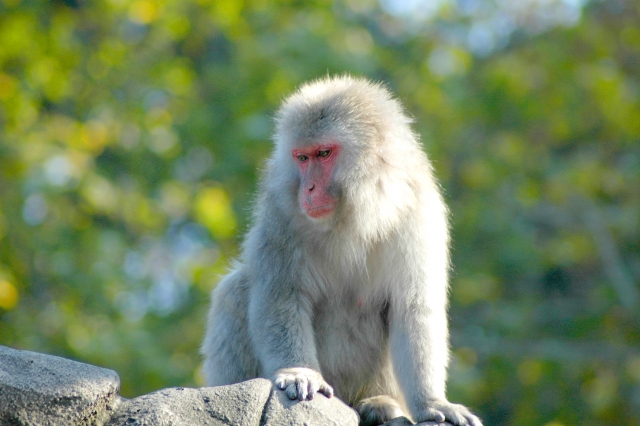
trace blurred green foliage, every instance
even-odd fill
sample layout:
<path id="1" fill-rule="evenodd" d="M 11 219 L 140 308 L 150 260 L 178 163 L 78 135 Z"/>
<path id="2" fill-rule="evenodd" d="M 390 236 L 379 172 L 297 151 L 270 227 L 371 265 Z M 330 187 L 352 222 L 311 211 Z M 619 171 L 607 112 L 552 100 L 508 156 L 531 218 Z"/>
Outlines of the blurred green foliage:
<path id="1" fill-rule="evenodd" d="M 271 117 L 280 100 L 301 82 L 331 73 L 349 72 L 385 81 L 409 109 L 445 189 L 452 213 L 454 252 L 451 317 L 453 354 L 448 397 L 473 407 L 489 425 L 640 424 L 640 7 L 635 0 L 582 1 L 504 1 L 290 0 L 126 0 L 68 1 L 0 0 L 0 344 L 65 356 L 115 369 L 122 376 L 122 395 L 133 396 L 169 386 L 201 386 L 199 348 L 210 292 L 234 255 L 248 222 L 260 164 L 270 151 Z"/>

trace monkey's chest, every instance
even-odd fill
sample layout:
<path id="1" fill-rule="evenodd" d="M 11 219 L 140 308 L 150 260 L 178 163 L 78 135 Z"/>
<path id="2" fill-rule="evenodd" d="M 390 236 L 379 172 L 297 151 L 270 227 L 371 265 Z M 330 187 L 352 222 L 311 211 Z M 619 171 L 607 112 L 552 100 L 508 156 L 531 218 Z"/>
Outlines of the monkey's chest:
<path id="1" fill-rule="evenodd" d="M 339 300 L 324 301 L 316 307 L 314 319 L 314 327 L 316 347 L 323 374 L 327 380 L 331 379 L 335 386 L 341 379 L 346 377 L 355 382 L 362 381 L 366 382 L 373 371 L 377 370 L 387 349 L 388 331 L 388 305 L 380 303 L 376 304 L 367 303 L 356 297 L 346 297 Z"/>

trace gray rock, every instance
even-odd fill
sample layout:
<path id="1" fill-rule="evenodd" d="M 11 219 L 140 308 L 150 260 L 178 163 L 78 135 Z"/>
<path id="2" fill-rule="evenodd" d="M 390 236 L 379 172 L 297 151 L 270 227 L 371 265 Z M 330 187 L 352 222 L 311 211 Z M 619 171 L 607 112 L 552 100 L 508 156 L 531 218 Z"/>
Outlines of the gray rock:
<path id="1" fill-rule="evenodd" d="M 225 424 L 229 424 L 242 426 L 259 425 L 265 405 L 272 391 L 272 384 L 269 380 L 263 379 L 255 379 L 234 385 L 226 386 L 203 388 L 201 390 L 208 405 L 208 409 L 210 413 L 214 418 L 226 421 Z"/>
<path id="2" fill-rule="evenodd" d="M 386 422 L 381 426 L 412 426 L 415 424 L 405 417 L 399 417 Z M 429 421 L 425 422 L 416 424 L 416 426 L 454 426 L 448 422 L 441 423 Z"/>
<path id="3" fill-rule="evenodd" d="M 174 388 L 166 389 L 125 401 L 121 404 L 109 423 L 109 426 L 129 425 L 134 426 L 170 425 L 175 426 L 216 425 L 259 426 L 262 412 L 271 392 L 271 382 L 264 379 L 257 379 L 234 385 L 196 389 L 188 388 Z"/>
<path id="4" fill-rule="evenodd" d="M 110 412 L 119 401 L 118 392 L 120 384 L 119 377 L 114 371 L 85 364 L 54 356 L 25 351 L 16 350 L 0 346 L 0 425 L 99 425 L 110 416 Z"/>
<path id="5" fill-rule="evenodd" d="M 107 426 L 142 426 L 161 425 L 184 426 L 204 425 L 221 426 L 261 426 L 332 425 L 357 426 L 358 420 L 356 413 L 337 398 L 328 399 L 323 396 L 318 396 L 312 401 L 290 401 L 283 392 L 274 389 L 270 381 L 263 379 L 256 379 L 234 385 L 196 389 L 184 388 L 176 388 L 166 389 L 123 402 Z"/>
<path id="6" fill-rule="evenodd" d="M 0 346 L 0 425 L 23 426 L 37 425 L 58 426 L 90 425 L 99 426 L 198 426 L 202 425 L 227 426 L 358 426 L 357 413 L 337 398 L 327 398 L 320 394 L 311 401 L 289 400 L 285 393 L 275 388 L 269 380 L 256 379 L 229 386 L 201 388 L 169 388 L 128 400 L 117 396 L 120 382 L 117 374 L 113 371 L 53 356 L 12 349 Z M 413 424 L 406 419 L 399 418 L 385 424 L 385 426 L 405 426 Z"/>
<path id="7" fill-rule="evenodd" d="M 412 426 L 415 424 L 405 417 L 398 417 L 396 418 L 391 420 L 384 423 L 382 426 Z"/>
<path id="8" fill-rule="evenodd" d="M 311 401 L 304 401 L 290 400 L 283 391 L 274 389 L 265 407 L 264 413 L 260 425 L 279 426 L 279 425 L 302 426 L 357 426 L 359 421 L 358 416 L 355 411 L 337 398 L 327 398 L 322 395 L 318 395 Z"/>

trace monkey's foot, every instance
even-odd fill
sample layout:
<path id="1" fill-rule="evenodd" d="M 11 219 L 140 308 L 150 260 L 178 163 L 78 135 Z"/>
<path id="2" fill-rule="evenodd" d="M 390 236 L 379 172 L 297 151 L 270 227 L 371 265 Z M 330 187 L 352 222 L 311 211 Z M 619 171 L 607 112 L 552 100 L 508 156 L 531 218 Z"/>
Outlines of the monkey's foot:
<path id="1" fill-rule="evenodd" d="M 451 403 L 446 400 L 431 400 L 426 405 L 415 418 L 419 422 L 431 421 L 442 422 L 447 421 L 458 426 L 482 426 L 482 423 L 479 418 L 472 414 L 469 409 L 462 405 Z"/>
<path id="2" fill-rule="evenodd" d="M 360 421 L 359 426 L 375 426 L 380 425 L 389 420 L 405 415 L 397 401 L 391 397 L 386 395 L 381 395 L 361 400 L 354 408 L 360 414 Z"/>
<path id="3" fill-rule="evenodd" d="M 322 393 L 329 398 L 333 396 L 333 389 L 323 378 L 321 374 L 312 369 L 299 367 L 297 368 L 288 368 L 277 370 L 274 376 L 274 381 L 276 385 L 280 390 L 284 390 L 287 396 L 291 399 L 307 400 L 312 400 L 318 392 Z"/>

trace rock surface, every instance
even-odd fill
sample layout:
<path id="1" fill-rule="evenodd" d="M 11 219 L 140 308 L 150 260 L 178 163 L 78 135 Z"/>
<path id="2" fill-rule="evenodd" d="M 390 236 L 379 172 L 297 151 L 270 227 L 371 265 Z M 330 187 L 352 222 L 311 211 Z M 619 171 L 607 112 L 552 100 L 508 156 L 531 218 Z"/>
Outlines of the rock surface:
<path id="1" fill-rule="evenodd" d="M 357 426 L 359 421 L 358 414 L 337 398 L 327 398 L 322 395 L 318 395 L 311 401 L 292 401 L 282 391 L 274 390 L 266 404 L 262 419 L 263 425 L 352 425 Z"/>
<path id="2" fill-rule="evenodd" d="M 118 393 L 120 381 L 116 372 L 54 356 L 25 351 L 16 350 L 0 346 L 0 425 L 64 425 L 101 424 L 110 417 L 110 411 L 119 400 Z"/>
<path id="3" fill-rule="evenodd" d="M 54 356 L 18 350 L 0 346 L 0 425 L 23 426 L 33 425 L 62 426 L 88 425 L 123 426 L 301 426 L 358 426 L 357 413 L 337 398 L 327 398 L 320 394 L 311 401 L 290 401 L 283 392 L 274 389 L 270 381 L 263 379 L 256 379 L 233 385 L 195 389 L 178 387 L 165 389 L 128 400 L 118 396 L 120 380 L 114 371 Z M 414 424 L 405 418 L 397 418 L 382 426 L 408 426 Z M 428 426 L 437 424 L 429 422 L 420 425 Z"/>
<path id="4" fill-rule="evenodd" d="M 12 349 L 0 345 L 0 425 L 30 425 L 71 426 L 75 425 L 140 426 L 189 426 L 210 425 L 214 426 L 315 425 L 357 426 L 358 414 L 337 398 L 328 399 L 320 395 L 312 401 L 291 401 L 280 391 L 274 390 L 270 381 L 263 379 L 256 379 L 234 385 L 194 389 L 190 388 L 169 388 L 128 400 L 118 396 L 120 380 L 117 374 L 113 371 L 54 356 Z"/>

